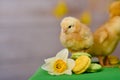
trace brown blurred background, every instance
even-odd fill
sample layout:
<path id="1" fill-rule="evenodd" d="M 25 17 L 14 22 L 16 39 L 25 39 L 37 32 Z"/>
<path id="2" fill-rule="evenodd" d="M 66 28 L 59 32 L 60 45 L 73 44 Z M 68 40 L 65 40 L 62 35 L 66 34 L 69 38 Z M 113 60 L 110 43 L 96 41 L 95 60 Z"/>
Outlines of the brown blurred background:
<path id="1" fill-rule="evenodd" d="M 40 66 L 44 63 L 44 59 L 50 57 L 54 56 L 55 54 L 63 48 L 59 40 L 60 26 L 61 19 L 57 19 L 52 13 L 53 10 L 58 2 L 58 0 L 0 0 L 0 80 L 27 80 L 37 69 Z M 68 16 L 72 16 L 78 18 L 81 13 L 85 10 L 89 10 L 92 16 L 91 28 L 92 30 L 93 31 L 102 24 L 108 19 L 108 9 L 109 3 L 110 3 L 114 0 L 65 0 L 65 4 L 66 2 L 68 9 L 68 13 L 63 17 Z M 117 48 L 114 52 L 114 55 L 116 55 L 120 57 L 120 46 L 119 44 Z"/>

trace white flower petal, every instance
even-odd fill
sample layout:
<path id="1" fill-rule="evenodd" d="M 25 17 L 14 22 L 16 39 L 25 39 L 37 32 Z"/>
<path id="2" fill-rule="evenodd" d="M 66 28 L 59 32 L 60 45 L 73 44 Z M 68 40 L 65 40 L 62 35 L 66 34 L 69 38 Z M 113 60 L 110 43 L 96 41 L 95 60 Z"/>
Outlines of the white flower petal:
<path id="1" fill-rule="evenodd" d="M 52 72 L 48 72 L 49 74 L 54 75 L 59 75 L 66 74 L 64 72 L 60 73 Z"/>
<path id="2" fill-rule="evenodd" d="M 49 64 L 45 64 L 41 66 L 42 69 L 48 71 L 49 66 L 47 65 Z"/>
<path id="3" fill-rule="evenodd" d="M 51 75 L 55 75 L 55 73 L 51 72 L 47 72 Z"/>
<path id="4" fill-rule="evenodd" d="M 51 57 L 53 58 L 49 58 L 44 60 L 46 64 L 47 63 L 52 62 L 57 58 L 55 57 Z"/>
<path id="5" fill-rule="evenodd" d="M 67 62 L 68 70 L 72 70 L 75 65 L 75 61 L 72 59 L 68 59 Z"/>
<path id="6" fill-rule="evenodd" d="M 70 75 L 72 75 L 72 71 L 71 70 L 67 70 L 63 73 Z"/>
<path id="7" fill-rule="evenodd" d="M 43 67 L 40 67 L 44 70 L 49 71 L 47 72 L 52 72 L 53 71 L 53 67 L 54 63 L 58 58 L 54 57 L 46 59 L 45 60 L 45 64 L 41 66 Z"/>
<path id="8" fill-rule="evenodd" d="M 62 50 L 56 54 L 56 57 L 60 58 L 64 60 L 66 60 L 68 57 L 68 52 L 69 54 L 68 49 L 64 49 Z"/>
<path id="9" fill-rule="evenodd" d="M 52 67 L 53 65 L 49 63 L 47 63 L 43 65 L 42 64 L 41 68 L 46 71 L 51 72 L 53 72 L 53 68 Z"/>

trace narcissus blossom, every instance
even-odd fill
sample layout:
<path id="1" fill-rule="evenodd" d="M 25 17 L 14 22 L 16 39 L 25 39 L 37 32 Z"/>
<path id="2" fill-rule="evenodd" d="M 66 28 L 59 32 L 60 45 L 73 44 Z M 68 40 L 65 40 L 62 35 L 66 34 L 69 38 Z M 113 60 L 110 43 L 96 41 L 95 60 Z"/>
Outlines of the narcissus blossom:
<path id="1" fill-rule="evenodd" d="M 46 70 L 46 72 L 47 70 L 49 74 L 53 75 L 57 75 L 66 74 L 71 75 L 72 74 L 72 70 L 75 64 L 75 61 L 71 59 L 68 59 L 68 49 L 64 49 L 62 50 L 59 52 L 58 52 L 56 56 L 51 58 L 45 59 L 45 63 L 42 67 L 42 69 Z"/>

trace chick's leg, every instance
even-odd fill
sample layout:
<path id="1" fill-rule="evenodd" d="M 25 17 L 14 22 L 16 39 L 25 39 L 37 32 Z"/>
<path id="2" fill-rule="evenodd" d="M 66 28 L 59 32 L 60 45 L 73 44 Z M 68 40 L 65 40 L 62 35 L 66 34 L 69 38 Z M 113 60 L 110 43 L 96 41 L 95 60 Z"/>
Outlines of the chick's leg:
<path id="1" fill-rule="evenodd" d="M 104 60 L 105 64 L 105 66 L 110 66 L 110 64 L 108 56 L 105 56 Z"/>
<path id="2" fill-rule="evenodd" d="M 98 56 L 98 59 L 101 66 L 104 66 L 104 57 L 102 56 Z"/>

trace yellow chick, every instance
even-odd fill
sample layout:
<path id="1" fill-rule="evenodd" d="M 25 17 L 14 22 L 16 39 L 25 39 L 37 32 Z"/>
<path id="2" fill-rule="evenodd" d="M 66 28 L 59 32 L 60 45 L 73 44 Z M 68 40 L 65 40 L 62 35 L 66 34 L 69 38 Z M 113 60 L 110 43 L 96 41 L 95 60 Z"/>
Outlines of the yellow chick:
<path id="1" fill-rule="evenodd" d="M 96 30 L 94 34 L 94 45 L 87 51 L 94 56 L 98 57 L 99 61 L 102 66 L 106 66 L 110 64 L 110 62 L 108 56 L 114 51 L 116 47 L 119 42 L 120 36 L 120 1 L 114 1 L 111 5 L 110 3 L 109 12 L 110 16 L 110 20 Z"/>
<path id="2" fill-rule="evenodd" d="M 109 61 L 108 56 L 114 51 L 116 47 L 119 42 L 120 38 L 120 17 L 118 16 L 111 18 L 110 20 L 96 30 L 93 36 L 94 36 L 94 44 L 90 50 L 90 51 L 89 53 L 94 56 L 98 57 L 99 61 L 102 66 L 107 66 L 109 65 Z"/>
<path id="3" fill-rule="evenodd" d="M 114 1 L 110 6 L 109 10 L 110 16 L 111 18 L 115 16 L 120 16 L 120 1 Z"/>
<path id="4" fill-rule="evenodd" d="M 91 32 L 89 28 L 90 27 L 88 27 L 82 23 L 77 19 L 72 17 L 67 17 L 63 19 L 61 23 L 61 27 L 60 40 L 64 47 L 68 48 L 68 50 L 72 53 L 76 52 L 83 51 L 89 48 L 93 45 L 93 37 Z"/>

